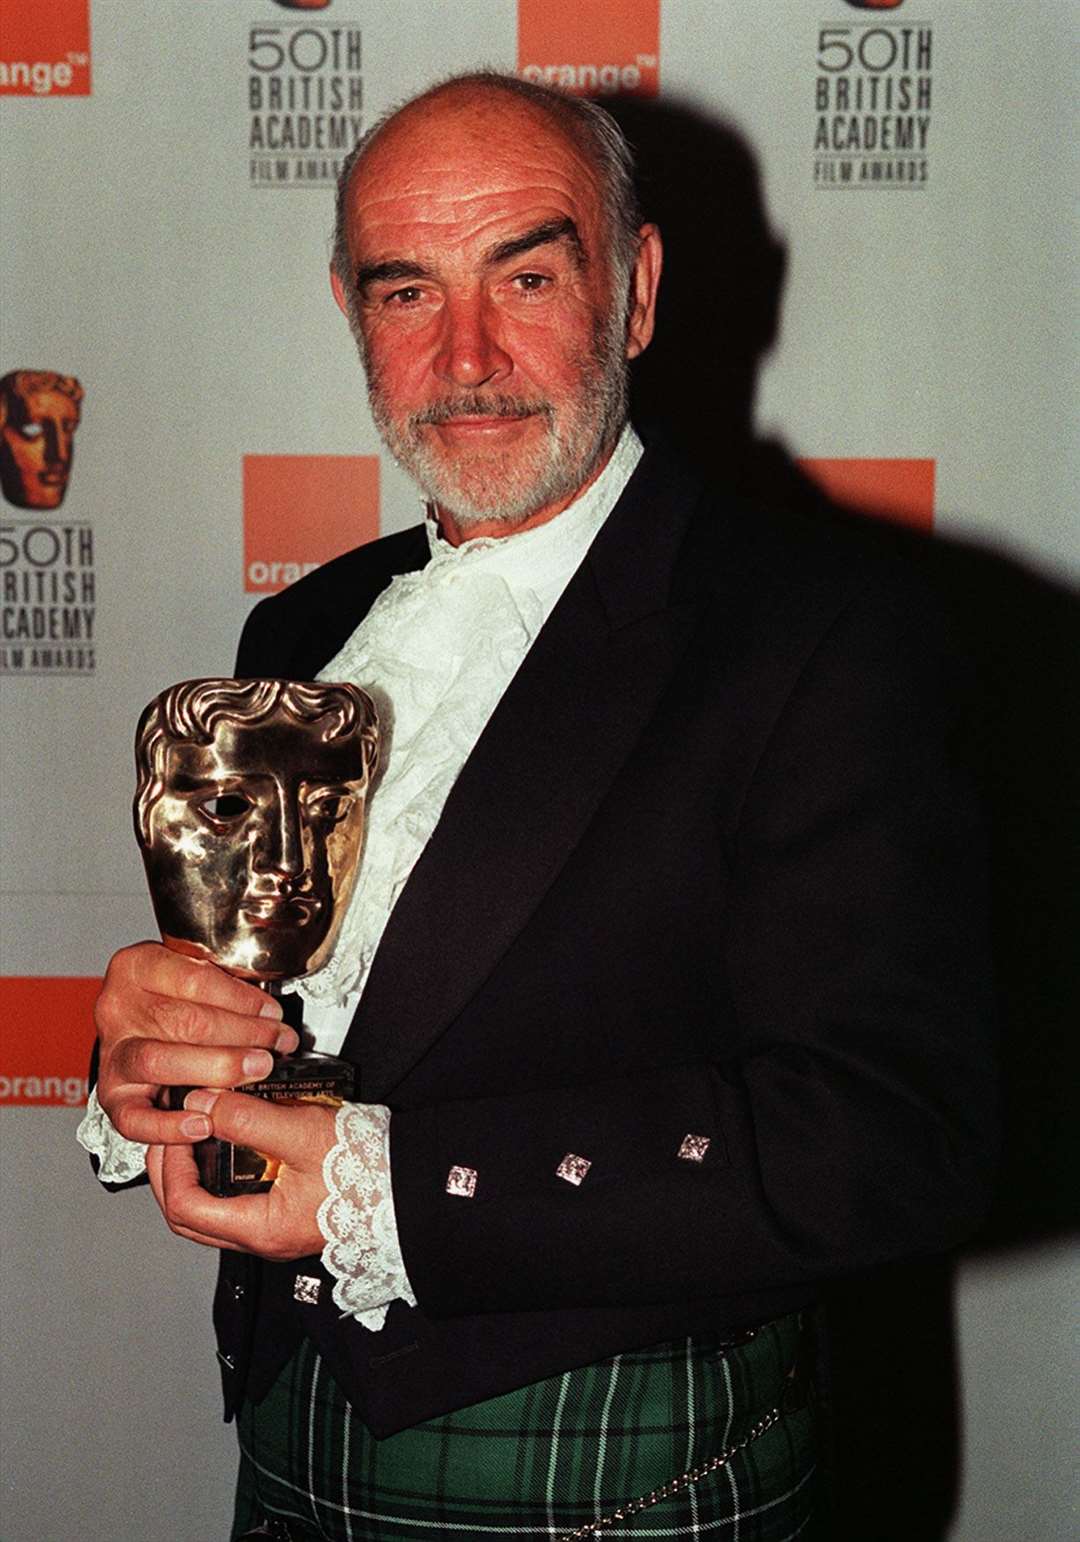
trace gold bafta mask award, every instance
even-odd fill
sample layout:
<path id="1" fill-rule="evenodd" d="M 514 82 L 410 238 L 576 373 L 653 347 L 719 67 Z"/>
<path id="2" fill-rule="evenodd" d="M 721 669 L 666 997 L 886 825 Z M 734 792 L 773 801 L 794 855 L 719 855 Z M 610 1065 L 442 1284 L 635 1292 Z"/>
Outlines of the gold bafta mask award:
<path id="1" fill-rule="evenodd" d="M 136 736 L 137 788 L 133 813 L 158 926 L 166 946 L 191 957 L 205 959 L 269 991 L 314 972 L 329 958 L 355 884 L 363 843 L 366 795 L 379 752 L 375 707 L 365 693 L 353 685 L 262 679 L 209 678 L 181 682 L 161 694 L 142 712 Z M 352 1095 L 352 1068 L 347 1061 L 303 1050 L 278 1058 L 268 1078 L 239 1089 L 275 1101 L 316 1100 L 338 1104 Z M 262 1153 L 213 1138 L 195 1146 L 201 1181 L 209 1191 L 222 1197 L 270 1188 L 278 1164 Z M 179 1107 L 189 1088 L 171 1089 L 171 1106 Z"/>

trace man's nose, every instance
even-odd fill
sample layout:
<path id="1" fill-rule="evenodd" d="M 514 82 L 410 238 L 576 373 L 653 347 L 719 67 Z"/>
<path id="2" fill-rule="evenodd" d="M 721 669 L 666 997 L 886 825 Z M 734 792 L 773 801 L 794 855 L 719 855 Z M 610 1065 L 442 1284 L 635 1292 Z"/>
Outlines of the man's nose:
<path id="1" fill-rule="evenodd" d="M 441 334 L 432 365 L 435 375 L 445 382 L 459 387 L 474 388 L 501 381 L 509 375 L 513 367 L 512 360 L 499 342 L 497 320 L 483 295 L 447 299 L 441 318 Z"/>

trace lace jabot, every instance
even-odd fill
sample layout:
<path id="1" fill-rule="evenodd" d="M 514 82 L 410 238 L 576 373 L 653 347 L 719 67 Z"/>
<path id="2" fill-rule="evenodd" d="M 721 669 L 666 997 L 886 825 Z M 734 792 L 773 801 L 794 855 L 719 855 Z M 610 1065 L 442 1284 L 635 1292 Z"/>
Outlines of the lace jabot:
<path id="1" fill-rule="evenodd" d="M 549 522 L 506 538 L 478 538 L 453 548 L 428 524 L 431 559 L 423 569 L 395 577 L 335 658 L 320 673 L 320 679 L 349 681 L 363 687 L 375 700 L 385 734 L 380 778 L 370 800 L 364 853 L 358 882 L 331 961 L 296 987 L 312 1003 L 336 1003 L 361 991 L 387 921 L 411 871 L 433 831 L 456 777 L 550 612 L 620 494 L 641 454 L 641 444 L 628 426 L 601 476 L 575 503 Z"/>

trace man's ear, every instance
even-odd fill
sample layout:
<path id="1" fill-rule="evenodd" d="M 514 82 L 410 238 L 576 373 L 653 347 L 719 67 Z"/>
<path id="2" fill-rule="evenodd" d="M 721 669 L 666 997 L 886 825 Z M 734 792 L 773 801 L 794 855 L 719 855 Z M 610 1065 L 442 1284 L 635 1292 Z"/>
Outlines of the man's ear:
<path id="1" fill-rule="evenodd" d="M 637 357 L 648 345 L 653 335 L 657 295 L 663 260 L 662 240 L 656 224 L 644 224 L 639 231 L 639 247 L 631 278 L 626 353 L 628 360 Z"/>
<path id="2" fill-rule="evenodd" d="M 344 315 L 348 317 L 348 308 L 343 287 L 335 268 L 330 267 L 330 282 L 333 295 L 336 303 Z"/>

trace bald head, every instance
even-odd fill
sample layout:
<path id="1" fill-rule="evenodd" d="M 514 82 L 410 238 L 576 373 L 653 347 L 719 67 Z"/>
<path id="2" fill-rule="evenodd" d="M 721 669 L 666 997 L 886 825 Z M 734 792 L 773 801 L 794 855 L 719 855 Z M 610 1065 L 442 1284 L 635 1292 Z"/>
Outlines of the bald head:
<path id="1" fill-rule="evenodd" d="M 593 102 L 494 71 L 477 71 L 448 78 L 385 113 L 360 139 L 344 163 L 338 180 L 332 268 L 348 298 L 351 294 L 354 270 L 349 244 L 350 189 L 381 141 L 404 132 L 417 132 L 426 146 L 431 144 L 439 114 L 432 107 L 475 120 L 480 155 L 492 146 L 489 135 L 494 124 L 502 123 L 499 131 L 528 136 L 547 130 L 567 140 L 588 165 L 593 176 L 603 217 L 605 255 L 610 265 L 615 291 L 624 294 L 636 256 L 641 217 L 634 182 L 633 155 L 627 140 L 610 114 Z M 350 321 L 355 323 L 355 311 L 350 301 Z"/>

